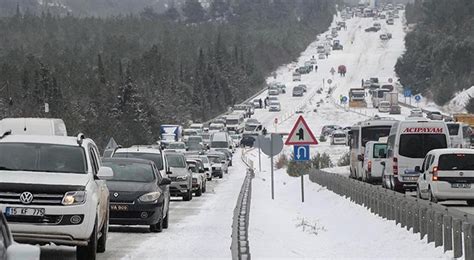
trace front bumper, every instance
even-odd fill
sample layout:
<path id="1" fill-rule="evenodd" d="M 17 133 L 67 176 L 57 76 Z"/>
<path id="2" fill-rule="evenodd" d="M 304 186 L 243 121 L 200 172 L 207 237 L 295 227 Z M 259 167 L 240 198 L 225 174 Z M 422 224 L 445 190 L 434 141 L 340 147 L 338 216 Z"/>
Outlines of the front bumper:
<path id="1" fill-rule="evenodd" d="M 162 208 L 163 210 L 163 199 L 160 202 L 152 204 L 141 204 L 135 203 L 131 204 L 115 203 L 111 202 L 110 211 L 110 217 L 109 224 L 126 225 L 149 225 L 156 224 L 160 219 L 163 215 Z M 113 210 L 116 208 L 113 206 L 127 206 L 127 210 Z"/>
<path id="2" fill-rule="evenodd" d="M 187 181 L 173 181 L 169 188 L 171 196 L 182 196 L 186 194 L 191 188 L 192 190 L 192 184 L 191 186 L 190 181 L 186 180 Z"/>
<path id="3" fill-rule="evenodd" d="M 70 246 L 87 245 L 95 223 L 95 215 L 96 207 L 86 201 L 86 204 L 71 206 L 56 205 L 52 206 L 42 205 L 29 205 L 29 206 L 13 204 L 12 205 L 6 204 L 0 205 L 0 211 L 5 212 L 7 207 L 28 208 L 45 208 L 45 214 L 43 218 L 37 217 L 14 217 L 6 216 L 8 222 L 14 238 L 17 242 L 30 243 L 34 244 L 36 243 L 43 244 L 54 243 L 58 245 L 66 245 Z M 81 221 L 74 225 L 70 220 L 72 216 L 81 216 Z"/>

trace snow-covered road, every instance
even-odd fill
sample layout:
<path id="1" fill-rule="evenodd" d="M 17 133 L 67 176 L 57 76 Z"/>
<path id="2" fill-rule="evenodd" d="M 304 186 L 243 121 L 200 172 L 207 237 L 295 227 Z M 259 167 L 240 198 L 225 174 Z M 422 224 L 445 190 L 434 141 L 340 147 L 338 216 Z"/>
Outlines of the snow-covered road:
<path id="1" fill-rule="evenodd" d="M 346 199 L 341 197 L 306 179 L 306 194 L 305 203 L 301 203 L 300 186 L 300 178 L 289 177 L 283 169 L 275 171 L 275 201 L 270 198 L 270 162 L 265 156 L 262 161 L 262 172 L 257 172 L 253 184 L 250 225 L 250 246 L 252 257 L 257 259 L 296 258 L 323 258 L 338 259 L 342 258 L 405 259 L 415 259 L 452 258 L 452 253 L 446 253 L 409 232 L 396 227 L 394 222 L 384 220 Z M 394 36 L 391 40 L 384 42 L 379 39 L 380 33 L 368 33 L 363 30 L 375 22 L 370 18 L 354 18 L 347 21 L 347 30 L 340 31 L 338 38 L 344 46 L 344 51 L 333 51 L 328 59 L 318 61 L 318 71 L 302 76 L 302 82 L 292 83 L 292 73 L 295 68 L 302 65 L 316 54 L 317 41 L 310 45 L 301 55 L 297 62 L 281 67 L 277 72 L 277 77 L 267 80 L 287 84 L 287 93 L 279 96 L 283 111 L 277 113 L 259 109 L 255 115 L 270 131 L 289 132 L 297 117 L 296 110 L 303 105 L 303 115 L 317 137 L 324 125 L 334 124 L 348 126 L 379 113 L 369 104 L 369 108 L 356 111 L 347 111 L 337 103 L 340 95 L 347 96 L 350 88 L 361 87 L 361 80 L 376 76 L 384 83 L 390 78 L 396 79 L 394 69 L 397 59 L 404 51 L 404 33 L 401 19 L 396 20 L 395 25 L 389 26 L 382 22 L 382 32 L 390 32 Z M 312 147 L 312 154 L 326 152 L 334 164 L 349 148 L 345 146 L 332 146 L 327 142 Z M 292 87 L 299 84 L 307 84 L 308 92 L 303 98 L 290 96 Z M 332 76 L 329 71 L 342 64 L 347 67 L 346 77 Z M 328 86 L 327 79 L 332 79 L 333 94 L 327 95 Z M 393 116 L 398 119 L 403 119 L 410 111 L 403 107 L 401 116 Z M 258 157 L 255 151 L 248 156 L 258 165 Z M 347 173 L 348 167 L 340 167 L 333 170 L 343 174 Z M 285 147 L 284 153 L 290 154 L 292 147 Z M 274 123 L 276 117 L 279 123 L 276 130 Z M 319 88 L 324 88 L 321 94 L 315 93 Z M 261 98 L 265 98 L 268 93 L 262 93 Z M 322 99 L 321 105 L 316 104 Z"/>

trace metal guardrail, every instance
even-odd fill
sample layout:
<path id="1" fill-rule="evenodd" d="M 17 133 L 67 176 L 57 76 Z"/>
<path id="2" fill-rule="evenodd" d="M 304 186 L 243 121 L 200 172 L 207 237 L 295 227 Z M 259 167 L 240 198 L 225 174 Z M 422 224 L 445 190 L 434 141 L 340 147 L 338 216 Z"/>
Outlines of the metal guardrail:
<path id="1" fill-rule="evenodd" d="M 445 251 L 454 251 L 454 258 L 458 258 L 463 256 L 467 260 L 474 260 L 474 215 L 441 205 L 410 196 L 356 180 L 348 178 L 338 174 L 330 173 L 318 170 L 313 170 L 310 174 L 310 180 L 323 186 L 337 194 L 347 198 L 360 205 L 364 206 L 373 213 L 388 220 L 393 220 L 402 227 L 414 233 L 420 233 L 420 239 L 427 237 L 428 243 L 434 242 L 436 247 L 443 246 Z"/>
<path id="2" fill-rule="evenodd" d="M 242 160 L 248 167 L 245 179 L 242 186 L 237 202 L 234 212 L 232 228 L 232 243 L 231 245 L 232 259 L 237 260 L 247 260 L 251 259 L 248 232 L 250 211 L 252 180 L 254 176 L 253 161 L 247 159 L 244 152 L 242 152 Z"/>

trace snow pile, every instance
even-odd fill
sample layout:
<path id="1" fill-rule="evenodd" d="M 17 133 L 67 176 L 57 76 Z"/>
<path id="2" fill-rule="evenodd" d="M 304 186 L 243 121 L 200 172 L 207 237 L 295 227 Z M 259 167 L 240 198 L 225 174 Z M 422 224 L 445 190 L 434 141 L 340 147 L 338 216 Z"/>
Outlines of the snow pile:
<path id="1" fill-rule="evenodd" d="M 301 179 L 287 176 L 285 169 L 275 170 L 275 200 L 271 200 L 271 192 L 269 166 L 267 159 L 262 162 L 267 171 L 256 173 L 256 177 L 253 181 L 249 237 L 252 257 L 256 259 L 279 259 L 302 258 L 313 259 L 317 258 L 332 259 L 352 258 L 359 259 L 415 259 L 452 259 L 452 252 L 444 253 L 442 247 L 435 248 L 433 243 L 428 244 L 426 240 L 420 240 L 418 235 L 396 226 L 395 221 L 385 220 L 371 213 L 365 208 L 353 203 L 349 200 L 338 195 L 315 183 L 310 182 L 308 176 L 305 176 L 305 202 L 301 203 Z"/>
<path id="2" fill-rule="evenodd" d="M 459 92 L 455 94 L 455 97 L 445 106 L 445 110 L 446 110 L 452 113 L 458 113 L 465 112 L 465 107 L 471 98 L 474 97 L 474 86 Z"/>

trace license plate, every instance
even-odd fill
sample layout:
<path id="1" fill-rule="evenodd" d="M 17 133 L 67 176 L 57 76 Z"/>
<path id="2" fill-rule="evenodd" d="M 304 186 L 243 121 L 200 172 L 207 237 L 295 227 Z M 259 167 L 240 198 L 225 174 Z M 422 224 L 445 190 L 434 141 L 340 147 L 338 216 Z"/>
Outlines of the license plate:
<path id="1" fill-rule="evenodd" d="M 471 184 L 469 183 L 453 183 L 451 184 L 452 188 L 471 188 Z"/>
<path id="2" fill-rule="evenodd" d="M 43 208 L 29 208 L 11 207 L 7 207 L 5 213 L 8 216 L 34 216 L 43 217 L 45 213 L 45 209 Z"/>
<path id="3" fill-rule="evenodd" d="M 110 205 L 110 210 L 115 211 L 128 211 L 128 205 Z"/>
<path id="4" fill-rule="evenodd" d="M 417 177 L 413 177 L 411 176 L 409 177 L 403 177 L 403 180 L 408 181 L 417 181 L 418 179 L 418 175 Z"/>

